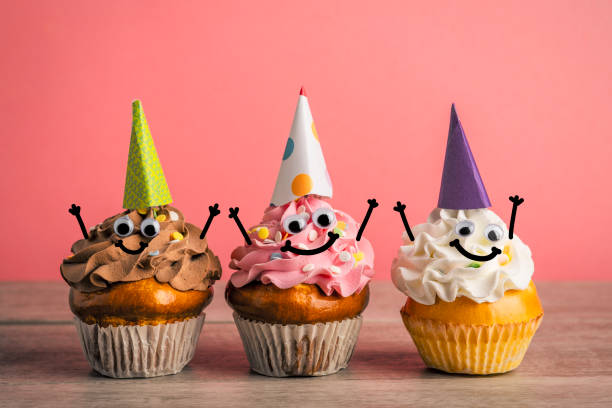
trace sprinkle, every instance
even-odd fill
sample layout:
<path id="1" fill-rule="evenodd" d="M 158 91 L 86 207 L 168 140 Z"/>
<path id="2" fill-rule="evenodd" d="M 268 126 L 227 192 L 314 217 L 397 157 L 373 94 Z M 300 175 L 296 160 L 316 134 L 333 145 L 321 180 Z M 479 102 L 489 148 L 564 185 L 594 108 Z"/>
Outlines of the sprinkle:
<path id="1" fill-rule="evenodd" d="M 356 261 L 357 262 L 361 261 L 364 257 L 364 256 L 363 252 L 360 251 L 353 254 L 353 255 Z"/>
<path id="2" fill-rule="evenodd" d="M 155 250 L 157 251 L 153 251 L 149 252 L 149 256 L 155 256 L 159 255 L 160 251 L 159 253 L 159 250 Z"/>
<path id="3" fill-rule="evenodd" d="M 258 237 L 263 240 L 264 239 L 266 239 L 269 235 L 269 231 L 267 227 L 262 227 L 258 229 Z"/>
<path id="4" fill-rule="evenodd" d="M 311 230 L 308 235 L 308 239 L 312 242 L 316 240 L 318 238 L 318 234 L 316 230 Z"/>
<path id="5" fill-rule="evenodd" d="M 333 232 L 337 234 L 341 237 L 343 237 L 343 232 L 340 228 L 336 227 L 337 228 L 334 228 Z"/>
<path id="6" fill-rule="evenodd" d="M 346 223 L 343 221 L 338 221 L 337 224 L 337 228 L 338 228 L 343 231 L 346 229 Z"/>
<path id="7" fill-rule="evenodd" d="M 275 233 L 274 240 L 278 243 L 280 243 L 282 240 L 282 235 L 280 231 L 278 231 Z"/>
<path id="8" fill-rule="evenodd" d="M 173 221 L 178 221 L 179 219 L 179 217 L 177 213 L 173 211 L 171 211 L 169 212 L 169 216 L 172 222 Z"/>
<path id="9" fill-rule="evenodd" d="M 347 251 L 342 251 L 341 253 L 340 251 L 339 257 L 342 262 L 348 262 L 352 261 L 352 257 L 350 253 Z"/>
<path id="10" fill-rule="evenodd" d="M 180 242 L 180 240 L 177 239 L 169 241 L 170 244 L 172 244 Z"/>
<path id="11" fill-rule="evenodd" d="M 497 257 L 499 265 L 502 266 L 503 266 L 510 262 L 510 260 L 509 256 L 505 254 L 502 254 Z"/>
<path id="12" fill-rule="evenodd" d="M 179 241 L 184 239 L 184 237 L 180 232 L 176 231 L 172 233 L 171 232 L 170 239 L 173 241 Z"/>
<path id="13" fill-rule="evenodd" d="M 473 262 L 469 264 L 465 267 L 474 268 L 480 268 L 481 264 L 477 262 Z"/>
<path id="14" fill-rule="evenodd" d="M 329 269 L 332 273 L 333 274 L 339 274 L 341 273 L 341 269 L 338 267 L 334 265 L 331 265 L 329 268 Z"/>
<path id="15" fill-rule="evenodd" d="M 140 208 L 142 209 L 137 209 L 137 212 L 142 215 L 146 215 L 148 213 L 148 209 L 146 208 Z"/>
<path id="16" fill-rule="evenodd" d="M 167 217 L 165 214 L 159 214 L 156 218 L 156 219 L 158 222 L 162 222 L 166 221 Z"/>
<path id="17" fill-rule="evenodd" d="M 282 259 L 282 254 L 278 253 L 273 253 L 271 254 L 269 259 L 271 260 Z"/>
<path id="18" fill-rule="evenodd" d="M 70 259 L 74 257 L 74 254 L 72 254 L 68 256 L 67 255 L 66 259 Z"/>
<path id="19" fill-rule="evenodd" d="M 315 265 L 313 264 L 307 264 L 301 269 L 305 272 L 310 272 L 314 270 L 315 269 Z"/>
<path id="20" fill-rule="evenodd" d="M 300 214 L 300 213 L 304 213 L 306 210 L 304 205 L 300 205 L 297 209 L 297 213 Z"/>
<path id="21" fill-rule="evenodd" d="M 300 243 L 296 246 L 300 249 L 307 250 L 309 249 L 305 244 L 301 243 Z"/>
<path id="22" fill-rule="evenodd" d="M 287 238 L 289 234 L 287 233 L 285 233 L 282 239 L 283 239 L 283 240 Z"/>

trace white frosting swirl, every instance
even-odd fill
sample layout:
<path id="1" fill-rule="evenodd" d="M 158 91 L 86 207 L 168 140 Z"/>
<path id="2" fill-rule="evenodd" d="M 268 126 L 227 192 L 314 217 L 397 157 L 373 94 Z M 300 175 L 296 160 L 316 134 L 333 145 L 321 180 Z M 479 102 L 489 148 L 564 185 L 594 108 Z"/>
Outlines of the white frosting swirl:
<path id="1" fill-rule="evenodd" d="M 427 305 L 434 304 L 437 297 L 446 302 L 453 302 L 457 297 L 464 296 L 478 303 L 498 301 L 503 296 L 506 290 L 527 288 L 535 269 L 529 248 L 514 234 L 513 240 L 508 239 L 508 230 L 504 222 L 489 209 L 461 210 L 437 209 L 430 214 L 428 222 L 413 227 L 415 241 L 411 242 L 404 232 L 404 241 L 392 266 L 392 279 L 397 288 L 415 301 Z M 457 238 L 465 250 L 475 255 L 490 255 L 493 245 L 504 252 L 487 262 L 475 262 L 460 254 L 456 248 L 448 244 Z M 490 241 L 485 234 L 485 229 L 491 224 L 495 224 L 503 229 L 503 237 L 495 242 Z M 456 225 L 465 220 L 471 221 L 475 227 L 473 233 L 466 237 L 459 236 L 455 230 Z"/>

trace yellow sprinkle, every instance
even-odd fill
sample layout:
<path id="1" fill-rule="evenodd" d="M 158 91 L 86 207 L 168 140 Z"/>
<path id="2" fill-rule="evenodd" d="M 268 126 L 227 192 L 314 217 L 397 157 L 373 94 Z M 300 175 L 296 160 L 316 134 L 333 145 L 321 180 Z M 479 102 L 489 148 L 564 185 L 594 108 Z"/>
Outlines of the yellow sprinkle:
<path id="1" fill-rule="evenodd" d="M 170 234 L 170 240 L 183 240 L 184 238 L 184 237 L 180 232 L 176 231 Z"/>
<path id="2" fill-rule="evenodd" d="M 506 255 L 507 255 L 508 259 L 508 263 L 509 262 L 512 260 L 511 247 L 508 243 L 507 245 L 505 245 L 502 253 Z"/>
<path id="3" fill-rule="evenodd" d="M 338 221 L 337 225 L 337 229 L 338 227 L 339 229 L 344 231 L 346 228 L 346 223 L 343 221 Z"/>
<path id="4" fill-rule="evenodd" d="M 364 257 L 364 256 L 363 252 L 360 251 L 353 254 L 353 255 L 356 261 L 357 262 L 361 261 Z"/>
<path id="5" fill-rule="evenodd" d="M 285 233 L 282 239 L 284 240 L 290 235 L 288 233 Z"/>
<path id="6" fill-rule="evenodd" d="M 501 254 L 501 255 L 497 257 L 499 265 L 502 266 L 507 265 L 505 264 L 509 263 L 509 257 L 505 254 Z"/>
<path id="7" fill-rule="evenodd" d="M 269 231 L 267 227 L 261 227 L 258 231 L 258 237 L 263 240 L 264 239 L 268 238 L 269 234 Z"/>
<path id="8" fill-rule="evenodd" d="M 144 209 L 137 209 L 137 212 L 142 215 L 146 215 L 148 213 L 148 209 L 146 208 L 142 208 Z"/>
<path id="9" fill-rule="evenodd" d="M 158 222 L 162 222 L 166 221 L 167 218 L 165 214 L 159 214 L 156 218 L 156 219 Z"/>

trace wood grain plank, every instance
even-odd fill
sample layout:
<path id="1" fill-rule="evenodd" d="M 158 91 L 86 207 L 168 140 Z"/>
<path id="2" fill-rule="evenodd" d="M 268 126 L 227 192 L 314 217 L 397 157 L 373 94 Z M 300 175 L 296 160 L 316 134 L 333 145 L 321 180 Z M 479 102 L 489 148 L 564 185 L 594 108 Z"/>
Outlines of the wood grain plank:
<path id="1" fill-rule="evenodd" d="M 9 305 L 23 310 L 10 316 L 5 311 L 0 325 L 0 406 L 169 406 L 298 406 L 302 407 L 319 406 L 349 407 L 362 406 L 485 406 L 529 406 L 540 407 L 563 406 L 612 406 L 612 303 L 608 300 L 612 283 L 592 282 L 575 282 L 537 283 L 545 310 L 545 318 L 521 366 L 512 373 L 486 377 L 450 375 L 426 369 L 399 317 L 398 311 L 404 299 L 388 282 L 375 282 L 372 289 L 372 300 L 350 368 L 335 375 L 319 378 L 274 379 L 251 373 L 234 323 L 228 323 L 229 311 L 221 296 L 217 296 L 215 310 L 212 306 L 207 313 L 215 318 L 207 319 L 195 358 L 183 372 L 177 375 L 150 379 L 116 380 L 103 377 L 91 371 L 83 355 L 66 303 L 66 289 L 63 284 L 38 284 L 39 297 L 23 299 L 25 288 L 33 289 L 32 283 L 0 284 L 0 311 Z M 28 324 L 40 320 L 45 324 Z M 44 314 L 45 308 L 54 314 Z"/>

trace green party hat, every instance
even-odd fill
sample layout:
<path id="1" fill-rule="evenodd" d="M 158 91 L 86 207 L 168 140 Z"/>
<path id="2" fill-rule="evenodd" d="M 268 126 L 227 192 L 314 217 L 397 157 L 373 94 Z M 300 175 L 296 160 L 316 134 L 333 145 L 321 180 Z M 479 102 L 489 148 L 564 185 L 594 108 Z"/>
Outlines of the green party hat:
<path id="1" fill-rule="evenodd" d="M 133 111 L 133 119 L 125 186 L 123 208 L 132 210 L 164 205 L 172 202 L 172 200 L 150 131 L 140 101 L 136 100 L 132 103 Z"/>

